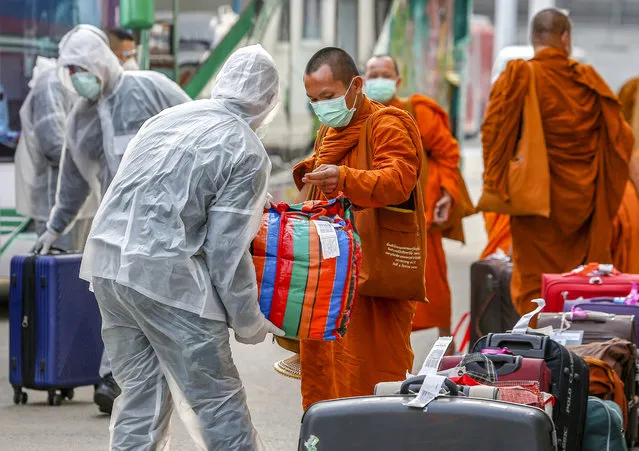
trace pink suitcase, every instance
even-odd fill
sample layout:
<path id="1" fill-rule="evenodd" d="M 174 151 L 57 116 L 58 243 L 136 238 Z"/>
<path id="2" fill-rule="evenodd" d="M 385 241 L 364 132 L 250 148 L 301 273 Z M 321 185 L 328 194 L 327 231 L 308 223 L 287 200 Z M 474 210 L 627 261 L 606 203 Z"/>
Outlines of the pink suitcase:
<path id="1" fill-rule="evenodd" d="M 562 274 L 542 274 L 542 296 L 546 302 L 545 312 L 564 312 L 564 304 L 567 299 L 573 300 L 582 297 L 587 298 L 608 297 L 627 296 L 632 289 L 633 282 L 639 284 L 639 275 L 618 273 L 611 265 L 600 265 L 593 262 L 568 273 Z"/>
<path id="2" fill-rule="evenodd" d="M 498 381 L 538 381 L 541 391 L 550 392 L 552 378 L 551 373 L 543 359 L 527 358 L 504 354 L 487 354 L 487 357 L 494 363 Z M 443 358 L 438 371 L 447 370 L 456 367 L 460 362 L 463 356 L 457 355 L 455 356 L 447 356 Z"/>

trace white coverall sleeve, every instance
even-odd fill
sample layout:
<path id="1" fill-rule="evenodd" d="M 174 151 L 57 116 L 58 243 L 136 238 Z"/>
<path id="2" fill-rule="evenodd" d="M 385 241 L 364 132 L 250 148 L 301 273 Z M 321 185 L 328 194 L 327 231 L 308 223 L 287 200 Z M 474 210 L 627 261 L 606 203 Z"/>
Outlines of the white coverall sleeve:
<path id="1" fill-rule="evenodd" d="M 264 319 L 258 304 L 256 275 L 249 247 L 260 226 L 271 164 L 266 155 L 248 154 L 234 165 L 230 178 L 217 199 L 210 206 L 208 212 L 207 238 L 204 245 L 204 250 L 212 284 L 224 306 L 229 326 L 241 337 L 251 337 L 257 332 Z"/>
<path id="2" fill-rule="evenodd" d="M 48 102 L 42 102 L 37 105 L 38 113 L 36 121 L 33 125 L 34 129 L 34 133 L 38 141 L 39 147 L 43 155 L 51 166 L 56 167 L 60 165 L 61 154 L 64 143 L 65 122 L 66 114 L 65 110 L 61 110 L 59 105 L 64 101 L 60 100 Z"/>
<path id="3" fill-rule="evenodd" d="M 52 211 L 46 227 L 57 234 L 64 234 L 68 227 L 72 225 L 79 212 L 90 193 L 90 186 L 80 172 L 71 155 L 70 149 L 65 149 L 62 156 L 63 160 L 59 175 L 58 185 L 55 206 Z"/>

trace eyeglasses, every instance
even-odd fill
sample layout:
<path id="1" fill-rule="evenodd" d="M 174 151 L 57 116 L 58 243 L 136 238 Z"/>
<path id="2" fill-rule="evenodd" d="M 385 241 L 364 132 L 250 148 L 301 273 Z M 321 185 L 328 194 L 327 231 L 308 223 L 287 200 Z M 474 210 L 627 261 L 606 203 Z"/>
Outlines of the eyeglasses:
<path id="1" fill-rule="evenodd" d="M 135 57 L 137 53 L 137 50 L 135 49 L 131 49 L 133 50 L 123 51 L 122 52 L 122 56 L 125 58 Z"/>

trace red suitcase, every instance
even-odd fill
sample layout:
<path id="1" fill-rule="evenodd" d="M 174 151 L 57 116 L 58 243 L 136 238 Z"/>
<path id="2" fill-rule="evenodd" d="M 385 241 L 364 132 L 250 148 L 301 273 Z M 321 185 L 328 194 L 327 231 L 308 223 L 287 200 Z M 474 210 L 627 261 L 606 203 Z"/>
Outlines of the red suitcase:
<path id="1" fill-rule="evenodd" d="M 552 378 L 551 373 L 543 359 L 527 358 L 505 354 L 487 354 L 487 357 L 494 363 L 497 374 L 497 381 L 538 381 L 541 391 L 546 392 L 550 392 Z M 455 367 L 460 363 L 462 356 L 457 355 L 455 356 L 448 356 L 443 358 L 438 371 L 448 370 Z"/>
<path id="2" fill-rule="evenodd" d="M 639 284 L 639 275 L 633 274 L 621 274 L 610 265 L 602 265 L 591 263 L 565 274 L 542 274 L 542 297 L 547 302 L 543 312 L 563 312 L 566 299 L 608 297 L 627 296 L 631 291 L 633 282 Z"/>

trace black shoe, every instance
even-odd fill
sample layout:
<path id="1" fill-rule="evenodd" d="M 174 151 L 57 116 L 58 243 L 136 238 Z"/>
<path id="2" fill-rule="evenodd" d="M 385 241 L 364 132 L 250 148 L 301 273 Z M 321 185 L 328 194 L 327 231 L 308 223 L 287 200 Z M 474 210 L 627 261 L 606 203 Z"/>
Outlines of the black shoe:
<path id="1" fill-rule="evenodd" d="M 100 381 L 94 392 L 94 403 L 98 405 L 100 412 L 108 414 L 111 414 L 113 406 L 114 400 L 120 395 L 121 391 L 118 385 L 114 379 L 112 373 L 110 373 L 103 377 Z"/>

